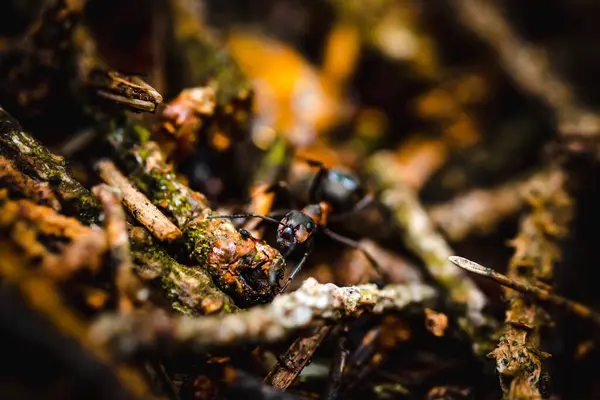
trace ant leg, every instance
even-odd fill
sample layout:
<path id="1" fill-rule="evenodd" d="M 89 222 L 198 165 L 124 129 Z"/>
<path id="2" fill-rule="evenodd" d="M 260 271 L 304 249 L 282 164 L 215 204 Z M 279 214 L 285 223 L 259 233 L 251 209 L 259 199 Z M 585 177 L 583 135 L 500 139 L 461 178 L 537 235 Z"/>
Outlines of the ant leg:
<path id="1" fill-rule="evenodd" d="M 348 246 L 356 249 L 362 252 L 362 253 L 367 259 L 371 265 L 377 272 L 377 273 L 383 277 L 387 277 L 387 273 L 383 271 L 379 264 L 368 251 L 365 250 L 358 242 L 334 232 L 325 227 L 321 227 L 322 231 L 328 236 L 332 239 Z"/>
<path id="2" fill-rule="evenodd" d="M 355 205 L 350 211 L 343 213 L 336 214 L 328 216 L 328 220 L 333 222 L 337 222 L 346 219 L 354 214 L 363 210 L 370 205 L 375 203 L 375 199 L 372 195 L 368 194 L 358 201 Z"/>
<path id="3" fill-rule="evenodd" d="M 230 214 L 228 215 L 210 215 L 205 218 L 208 219 L 226 219 L 247 218 L 253 217 L 256 218 L 260 218 L 266 221 L 272 222 L 280 225 L 280 221 L 276 219 L 266 216 L 255 214 Z"/>
<path id="4" fill-rule="evenodd" d="M 281 288 L 280 293 L 283 293 L 288 286 L 297 274 L 299 272 L 306 261 L 312 249 L 308 249 L 304 254 L 302 258 L 298 264 L 297 264 L 283 287 Z"/>
<path id="5" fill-rule="evenodd" d="M 269 274 L 269 285 L 272 287 L 277 286 L 279 285 L 278 272 L 280 271 L 271 270 Z M 295 248 L 295 244 L 290 247 L 290 248 L 283 256 L 284 259 L 288 258 Z"/>
<path id="6" fill-rule="evenodd" d="M 291 187 L 287 182 L 283 181 L 277 181 L 265 189 L 265 193 L 273 193 L 276 195 L 284 192 L 287 198 L 288 206 L 292 209 L 297 209 L 296 204 Z"/>
<path id="7" fill-rule="evenodd" d="M 309 202 L 313 203 L 318 202 L 318 192 L 326 175 L 329 171 L 327 167 L 321 162 L 316 160 L 303 158 L 305 159 L 303 160 L 313 167 L 318 167 L 318 172 L 314 177 L 310 185 L 309 192 Z"/>

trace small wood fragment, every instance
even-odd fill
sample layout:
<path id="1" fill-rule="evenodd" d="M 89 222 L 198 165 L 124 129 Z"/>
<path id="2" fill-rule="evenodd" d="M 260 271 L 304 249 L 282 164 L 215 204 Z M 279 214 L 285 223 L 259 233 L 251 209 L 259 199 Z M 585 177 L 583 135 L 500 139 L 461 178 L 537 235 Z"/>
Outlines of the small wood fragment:
<path id="1" fill-rule="evenodd" d="M 101 178 L 109 185 L 118 188 L 121 192 L 123 202 L 131 214 L 157 238 L 164 241 L 172 241 L 182 236 L 181 230 L 174 225 L 157 207 L 155 207 L 145 195 L 136 189 L 111 161 L 104 160 L 97 163 L 97 167 Z"/>

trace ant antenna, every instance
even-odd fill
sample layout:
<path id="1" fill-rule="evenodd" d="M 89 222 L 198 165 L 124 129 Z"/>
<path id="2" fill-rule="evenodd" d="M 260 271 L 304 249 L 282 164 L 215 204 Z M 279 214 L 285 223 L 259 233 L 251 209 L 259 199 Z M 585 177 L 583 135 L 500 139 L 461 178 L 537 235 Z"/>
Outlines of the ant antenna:
<path id="1" fill-rule="evenodd" d="M 228 215 L 211 215 L 206 217 L 206 219 L 230 219 L 245 218 L 249 218 L 251 217 L 263 219 L 263 220 L 278 224 L 278 225 L 282 223 L 279 220 L 266 216 L 255 214 L 232 214 Z"/>
<path id="2" fill-rule="evenodd" d="M 384 272 L 378 262 L 373 258 L 371 254 L 362 247 L 358 242 L 334 232 L 329 229 L 325 227 L 321 227 L 322 231 L 328 236 L 332 239 L 338 242 L 361 251 L 362 253 L 367 259 L 372 266 L 382 277 L 386 277 L 388 273 Z"/>

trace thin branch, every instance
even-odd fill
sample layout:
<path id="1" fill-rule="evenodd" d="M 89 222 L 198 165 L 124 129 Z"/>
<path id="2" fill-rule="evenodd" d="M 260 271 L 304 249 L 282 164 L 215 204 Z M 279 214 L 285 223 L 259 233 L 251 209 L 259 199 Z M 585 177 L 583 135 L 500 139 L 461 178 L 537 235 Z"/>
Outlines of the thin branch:
<path id="1" fill-rule="evenodd" d="M 331 331 L 333 327 L 329 325 L 325 325 L 317 328 L 315 333 L 307 337 L 298 338 L 281 357 L 281 359 L 269 373 L 265 378 L 265 382 L 273 386 L 282 390 L 286 390 L 297 378 L 311 359 L 315 352 L 320 346 Z"/>
<path id="2" fill-rule="evenodd" d="M 97 167 L 101 178 L 109 185 L 119 189 L 122 196 L 123 202 L 131 214 L 156 237 L 160 240 L 172 241 L 182 236 L 181 230 L 174 225 L 160 210 L 154 206 L 146 196 L 136 189 L 111 161 L 104 160 L 97 163 Z"/>
<path id="3" fill-rule="evenodd" d="M 110 343 L 116 354 L 125 357 L 132 357 L 142 351 L 170 351 L 169 348 L 183 346 L 188 351 L 200 352 L 216 347 L 249 343 L 278 341 L 296 331 L 308 327 L 318 320 L 337 321 L 343 318 L 356 317 L 366 312 L 381 313 L 388 310 L 400 310 L 412 304 L 427 302 L 433 299 L 435 292 L 432 288 L 420 284 L 400 285 L 391 285 L 379 290 L 376 285 L 365 285 L 345 287 L 338 287 L 332 284 L 319 284 L 314 278 L 308 278 L 299 290 L 289 294 L 278 296 L 270 304 L 256 307 L 234 314 L 193 318 L 183 317 L 170 317 L 161 312 L 132 315 L 103 315 L 89 333 L 95 342 Z"/>
<path id="4" fill-rule="evenodd" d="M 471 233 L 485 234 L 492 231 L 501 222 L 506 218 L 517 213 L 525 204 L 526 200 L 524 194 L 530 181 L 547 179 L 549 175 L 547 172 L 538 172 L 523 179 L 512 181 L 490 189 L 477 189 L 458 196 L 448 202 L 430 207 L 428 211 L 432 220 L 444 233 L 449 239 L 455 242 L 461 241 Z"/>
<path id="5" fill-rule="evenodd" d="M 589 320 L 600 326 L 600 314 L 581 303 L 574 301 L 552 293 L 546 290 L 528 283 L 512 279 L 491 269 L 459 256 L 450 256 L 450 261 L 467 271 L 474 273 L 492 280 L 501 285 L 518 291 L 522 293 L 531 295 L 536 299 L 542 302 L 546 302 L 573 314 L 581 318 Z"/>
<path id="6" fill-rule="evenodd" d="M 564 135 L 600 136 L 600 118 L 596 112 L 588 109 L 581 105 L 572 89 L 553 69 L 544 49 L 539 48 L 520 39 L 509 24 L 508 20 L 494 3 L 488 0 L 460 0 L 453 3 L 456 10 L 463 23 L 494 48 L 505 71 L 522 89 L 541 100 L 555 112 L 560 130 Z"/>

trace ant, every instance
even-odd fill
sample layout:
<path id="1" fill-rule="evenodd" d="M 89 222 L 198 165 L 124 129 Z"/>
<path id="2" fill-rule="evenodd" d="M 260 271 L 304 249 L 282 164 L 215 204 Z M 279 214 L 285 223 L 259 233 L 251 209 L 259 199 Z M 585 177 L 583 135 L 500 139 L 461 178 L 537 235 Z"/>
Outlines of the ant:
<path id="1" fill-rule="evenodd" d="M 217 219 L 224 218 L 228 219 L 254 217 L 277 224 L 277 244 L 286 258 L 301 244 L 304 248 L 304 253 L 300 261 L 293 270 L 284 286 L 279 291 L 283 292 L 301 269 L 313 249 L 313 234 L 321 232 L 338 242 L 361 251 L 376 270 L 380 271 L 379 265 L 369 253 L 356 241 L 331 231 L 327 226 L 327 220 L 340 219 L 350 215 L 358 210 L 363 208 L 372 201 L 359 181 L 357 177 L 347 172 L 336 169 L 329 169 L 321 162 L 308 159 L 307 164 L 320 168 L 313 180 L 309 189 L 309 198 L 310 204 L 302 209 L 293 209 L 285 213 L 282 219 L 278 220 L 270 216 L 255 214 L 208 215 L 207 219 Z M 290 189 L 284 182 L 277 182 L 266 191 L 273 191 L 278 188 Z M 269 282 L 272 287 L 278 285 L 277 273 L 273 272 L 269 277 Z M 242 230 L 242 237 L 248 238 L 249 232 Z"/>

